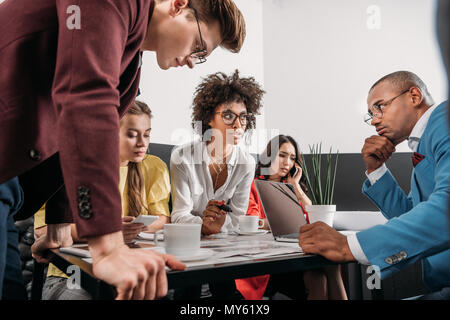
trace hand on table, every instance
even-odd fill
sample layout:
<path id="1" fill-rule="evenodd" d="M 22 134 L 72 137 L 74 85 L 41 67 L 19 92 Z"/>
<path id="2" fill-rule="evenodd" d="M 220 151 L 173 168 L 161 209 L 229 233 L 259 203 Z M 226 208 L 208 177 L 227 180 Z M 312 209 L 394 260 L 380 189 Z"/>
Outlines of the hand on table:
<path id="1" fill-rule="evenodd" d="M 347 242 L 347 237 L 343 235 L 323 222 L 314 222 L 316 223 L 304 225 L 300 228 L 299 243 L 300 246 L 305 253 L 321 255 L 329 260 L 336 262 L 346 262 L 355 261 L 355 259 L 351 252 Z"/>
<path id="2" fill-rule="evenodd" d="M 387 137 L 374 135 L 366 139 L 363 147 L 361 152 L 364 161 L 366 165 L 367 172 L 370 173 L 377 169 L 385 163 L 391 156 L 394 151 L 395 153 L 395 146 Z"/>
<path id="3" fill-rule="evenodd" d="M 47 256 L 48 250 L 52 249 L 56 249 L 62 247 L 68 247 L 72 245 L 73 241 L 71 235 L 71 229 L 70 224 L 51 224 L 47 225 L 47 233 L 37 239 L 34 243 L 31 248 L 32 253 L 32 257 L 39 263 L 49 263 L 49 259 Z"/>
<path id="4" fill-rule="evenodd" d="M 117 295 L 116 299 L 120 300 L 139 299 L 152 299 L 164 297 L 167 293 L 168 287 L 165 267 L 166 265 L 173 270 L 184 270 L 186 266 L 172 255 L 161 254 L 150 250 L 140 250 L 128 248 L 123 242 L 121 232 L 116 233 L 94 238 L 89 241 L 90 252 L 93 258 L 93 265 L 92 269 L 95 276 L 109 284 L 115 286 L 117 290 Z"/>
<path id="5" fill-rule="evenodd" d="M 203 220 L 202 229 L 201 233 L 206 235 L 215 234 L 219 233 L 222 227 L 225 222 L 226 216 L 226 212 L 220 209 L 218 206 L 225 204 L 225 201 L 210 200 L 207 205 L 203 213 Z"/>

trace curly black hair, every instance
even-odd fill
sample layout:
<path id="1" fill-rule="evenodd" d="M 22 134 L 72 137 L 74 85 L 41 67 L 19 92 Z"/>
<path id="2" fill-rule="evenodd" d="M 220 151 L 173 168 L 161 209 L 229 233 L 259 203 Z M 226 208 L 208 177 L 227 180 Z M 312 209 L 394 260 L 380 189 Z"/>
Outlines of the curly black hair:
<path id="1" fill-rule="evenodd" d="M 245 130 L 252 129 L 256 127 L 256 120 L 255 115 L 261 114 L 259 111 L 262 106 L 262 98 L 265 92 L 253 77 L 241 78 L 237 69 L 233 74 L 229 76 L 222 72 L 219 72 L 209 75 L 198 85 L 194 94 L 192 120 L 192 128 L 197 129 L 196 123 L 201 122 L 201 133 L 198 129 L 202 136 L 210 128 L 209 123 L 215 114 L 216 107 L 224 103 L 241 102 L 245 105 L 250 118 L 248 122 Z"/>

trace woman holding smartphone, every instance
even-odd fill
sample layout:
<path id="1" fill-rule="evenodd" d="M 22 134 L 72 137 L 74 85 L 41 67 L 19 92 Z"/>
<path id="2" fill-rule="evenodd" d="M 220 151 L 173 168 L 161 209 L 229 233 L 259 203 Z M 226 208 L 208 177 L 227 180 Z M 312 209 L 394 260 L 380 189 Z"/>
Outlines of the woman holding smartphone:
<path id="1" fill-rule="evenodd" d="M 300 155 L 298 151 L 298 147 L 296 142 L 292 137 L 284 135 L 279 135 L 270 140 L 265 151 L 260 155 L 255 174 L 255 179 L 259 179 L 268 180 L 276 182 L 282 182 L 290 184 L 293 188 L 304 213 L 308 220 L 307 211 L 303 208 L 307 205 L 313 204 L 306 194 L 307 190 L 306 183 L 306 179 L 302 174 L 302 169 L 300 163 Z M 257 215 L 264 219 L 264 229 L 270 229 L 259 198 L 257 193 L 254 181 L 252 184 L 247 215 Z"/>
<path id="2" fill-rule="evenodd" d="M 154 232 L 162 228 L 165 223 L 170 223 L 169 201 L 170 197 L 170 180 L 167 166 L 162 160 L 155 156 L 146 154 L 150 140 L 152 110 L 144 103 L 136 100 L 120 121 L 119 142 L 120 174 L 119 188 L 122 196 L 122 230 L 125 243 L 132 242 L 141 231 Z M 43 291 L 43 300 L 50 300 L 91 299 L 90 295 L 83 289 L 68 289 L 66 283 L 67 276 L 50 263 Z M 35 215 L 34 220 L 35 234 L 36 238 L 46 234 L 45 213 L 45 204 Z M 153 215 L 158 217 L 156 221 L 146 227 L 140 223 L 132 223 L 138 215 Z M 74 242 L 85 242 L 78 237 L 75 224 L 71 224 L 71 231 Z"/>
<path id="3" fill-rule="evenodd" d="M 270 295 L 276 292 L 280 292 L 294 299 L 304 299 L 306 294 L 306 298 L 310 300 L 322 300 L 327 299 L 342 300 L 347 298 L 341 275 L 339 266 L 332 266 L 321 269 L 308 270 L 303 272 L 272 275 L 268 275 L 236 280 L 236 287 L 246 299 L 261 299 L 264 294 Z M 269 142 L 264 152 L 260 155 L 255 172 L 255 180 L 260 179 L 291 184 L 294 190 L 303 211 L 298 214 L 304 214 L 308 222 L 308 214 L 304 208 L 312 203 L 307 194 L 306 179 L 303 175 L 297 142 L 292 137 L 284 135 L 278 135 Z M 264 220 L 264 229 L 270 229 L 254 183 L 253 181 L 251 188 L 247 215 L 256 215 Z"/>

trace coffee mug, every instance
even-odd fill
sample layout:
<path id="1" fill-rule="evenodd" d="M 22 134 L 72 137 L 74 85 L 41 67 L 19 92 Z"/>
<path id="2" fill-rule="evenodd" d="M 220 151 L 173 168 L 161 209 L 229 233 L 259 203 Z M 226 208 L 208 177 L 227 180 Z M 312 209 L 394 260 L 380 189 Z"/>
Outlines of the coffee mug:
<path id="1" fill-rule="evenodd" d="M 239 230 L 243 232 L 255 232 L 260 228 L 264 226 L 264 220 L 259 218 L 258 216 L 254 216 L 246 215 L 244 216 L 239 216 Z"/>
<path id="2" fill-rule="evenodd" d="M 199 252 L 200 248 L 201 228 L 201 224 L 188 224 L 174 223 L 164 224 L 163 230 L 159 230 L 155 233 L 154 242 L 157 246 L 162 244 L 157 240 L 158 234 L 163 233 L 164 235 L 164 246 L 166 253 L 181 256 L 188 256 L 195 255 Z"/>
<path id="3" fill-rule="evenodd" d="M 327 224 L 331 227 L 333 227 L 334 215 L 336 211 L 336 205 L 306 205 L 305 208 L 308 213 L 309 221 L 311 224 L 319 221 L 323 222 Z"/>

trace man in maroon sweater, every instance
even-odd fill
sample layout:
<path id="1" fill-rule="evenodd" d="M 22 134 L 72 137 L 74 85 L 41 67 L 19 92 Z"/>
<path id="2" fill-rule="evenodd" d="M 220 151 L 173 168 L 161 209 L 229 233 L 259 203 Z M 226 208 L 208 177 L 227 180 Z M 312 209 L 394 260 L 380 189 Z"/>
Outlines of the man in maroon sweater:
<path id="1" fill-rule="evenodd" d="M 192 69 L 195 64 L 204 62 L 209 54 L 219 45 L 232 52 L 240 52 L 245 36 L 245 23 L 241 13 L 231 0 L 4 0 L 0 6 L 0 236 L 6 232 L 3 226 L 12 221 L 13 207 L 17 212 L 19 198 L 20 187 L 14 185 L 17 176 L 24 194 L 23 206 L 15 215 L 16 220 L 32 216 L 47 199 L 46 221 L 49 232 L 33 244 L 33 256 L 40 261 L 45 261 L 45 250 L 72 244 L 69 223 L 75 221 L 80 237 L 87 238 L 93 261 L 93 271 L 96 276 L 117 288 L 119 299 L 151 299 L 164 296 L 167 291 L 166 264 L 173 269 L 183 269 L 184 265 L 173 257 L 140 250 L 130 250 L 124 243 L 121 228 L 121 206 L 119 190 L 119 159 L 118 144 L 119 120 L 136 96 L 138 90 L 142 50 L 155 51 L 159 68 L 164 69 L 186 65 Z M 0 290 L 7 262 L 5 251 L 0 248 Z"/>

